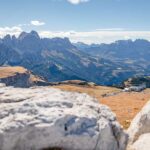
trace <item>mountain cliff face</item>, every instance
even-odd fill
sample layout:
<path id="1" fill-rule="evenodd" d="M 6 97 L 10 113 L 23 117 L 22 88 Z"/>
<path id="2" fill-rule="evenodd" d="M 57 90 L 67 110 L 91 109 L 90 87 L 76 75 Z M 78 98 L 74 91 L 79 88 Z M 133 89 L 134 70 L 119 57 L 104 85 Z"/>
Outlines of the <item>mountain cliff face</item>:
<path id="1" fill-rule="evenodd" d="M 21 57 L 14 49 L 7 46 L 6 44 L 0 43 L 0 65 L 8 64 L 12 65 L 16 65 L 16 64 L 20 63 L 20 57 Z"/>
<path id="2" fill-rule="evenodd" d="M 98 55 L 100 54 L 104 54 L 104 52 L 96 52 L 93 47 L 98 45 L 92 45 L 93 54 L 84 49 L 91 46 L 84 44 L 81 51 L 79 47 L 84 43 L 79 43 L 75 46 L 70 42 L 68 38 L 51 38 L 53 39 L 45 38 L 40 38 L 37 32 L 31 31 L 30 33 L 22 32 L 18 38 L 14 36 L 7 35 L 2 39 L 0 39 L 0 65 L 22 66 L 32 71 L 36 74 L 43 77 L 47 80 L 51 82 L 55 82 L 67 80 L 84 80 L 97 83 L 98 84 L 108 85 L 119 84 L 124 80 L 136 74 L 142 74 L 149 73 L 148 68 L 150 68 L 150 64 L 146 63 L 142 58 L 137 60 L 138 59 L 127 59 L 126 56 L 123 60 L 119 54 L 125 46 L 122 44 L 117 48 L 112 50 L 115 51 L 109 53 L 108 49 L 105 53 L 109 55 Z M 105 45 L 101 50 L 105 51 L 106 47 L 110 47 Z M 116 47 L 116 44 L 112 44 L 112 47 Z M 119 58 L 114 59 L 117 55 Z M 113 56 L 109 57 L 114 52 Z M 147 42 L 143 43 L 148 45 Z M 147 49 L 143 50 L 147 52 Z M 92 56 L 95 54 L 97 56 Z M 126 52 L 126 50 L 123 51 Z"/>

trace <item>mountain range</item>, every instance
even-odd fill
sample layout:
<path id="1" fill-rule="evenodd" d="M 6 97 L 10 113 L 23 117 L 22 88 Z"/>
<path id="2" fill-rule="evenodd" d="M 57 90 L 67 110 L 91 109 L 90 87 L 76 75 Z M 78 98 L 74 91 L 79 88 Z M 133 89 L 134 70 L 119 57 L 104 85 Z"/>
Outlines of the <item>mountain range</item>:
<path id="1" fill-rule="evenodd" d="M 76 80 L 78 79 L 97 83 L 103 85 L 113 85 L 119 84 L 123 81 L 130 77 L 137 75 L 146 75 L 150 74 L 150 65 L 149 61 L 150 47 L 150 42 L 145 40 L 139 40 L 133 41 L 129 40 L 125 41 L 118 41 L 111 44 L 95 44 L 89 45 L 82 43 L 71 43 L 68 38 L 41 38 L 36 31 L 31 31 L 30 33 L 22 32 L 18 37 L 7 35 L 4 38 L 0 39 L 0 66 L 22 66 L 30 70 L 35 74 L 41 76 L 50 82 L 54 82 L 68 80 Z"/>

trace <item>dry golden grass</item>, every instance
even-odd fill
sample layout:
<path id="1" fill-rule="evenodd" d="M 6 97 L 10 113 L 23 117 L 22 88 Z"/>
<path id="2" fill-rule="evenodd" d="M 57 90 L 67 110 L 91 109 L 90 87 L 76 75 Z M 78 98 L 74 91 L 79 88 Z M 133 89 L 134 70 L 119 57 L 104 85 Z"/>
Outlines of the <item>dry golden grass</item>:
<path id="1" fill-rule="evenodd" d="M 73 91 L 82 93 L 86 93 L 98 99 L 101 103 L 106 105 L 110 107 L 113 112 L 116 113 L 117 118 L 119 122 L 123 125 L 124 128 L 128 128 L 130 124 L 131 121 L 135 116 L 141 109 L 146 103 L 150 98 L 150 89 L 147 89 L 142 92 L 120 92 L 121 90 L 116 88 L 108 87 L 101 86 L 87 87 L 72 85 L 60 85 L 54 87 L 67 91 Z M 110 94 L 112 93 L 116 93 L 116 95 L 115 95 L 104 97 L 105 94 Z"/>
<path id="2" fill-rule="evenodd" d="M 111 87 L 99 86 L 86 86 L 70 85 L 61 85 L 63 84 L 56 86 L 55 87 L 63 90 L 70 91 L 82 93 L 86 93 L 92 96 L 93 97 L 94 97 L 98 99 L 102 97 L 104 97 L 102 96 L 106 94 L 117 93 L 121 91 L 122 90 L 115 88 Z"/>
<path id="3" fill-rule="evenodd" d="M 44 82 L 44 80 L 39 77 L 32 74 L 30 74 L 30 81 L 35 82 L 40 82 L 38 81 Z"/>
<path id="4" fill-rule="evenodd" d="M 17 73 L 23 74 L 23 73 L 27 72 L 27 69 L 26 69 L 22 67 L 0 67 L 0 78 L 4 78 L 8 77 L 13 76 Z"/>
<path id="5" fill-rule="evenodd" d="M 142 92 L 136 93 L 138 92 L 123 92 L 113 96 L 107 97 L 101 99 L 101 103 L 108 105 L 112 110 L 112 111 L 116 113 L 117 117 L 117 118 L 119 121 L 124 127 L 124 128 L 128 128 L 132 120 L 136 115 L 142 108 L 150 98 L 150 89 L 147 89 Z"/>

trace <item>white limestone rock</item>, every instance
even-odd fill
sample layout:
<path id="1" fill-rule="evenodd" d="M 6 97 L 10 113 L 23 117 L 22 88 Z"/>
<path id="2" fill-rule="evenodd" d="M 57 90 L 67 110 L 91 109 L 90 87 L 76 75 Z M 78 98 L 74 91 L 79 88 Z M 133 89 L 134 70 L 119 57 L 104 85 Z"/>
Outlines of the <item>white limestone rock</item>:
<path id="1" fill-rule="evenodd" d="M 129 143 L 128 145 L 129 149 L 134 150 L 150 150 L 150 100 L 137 115 L 133 120 L 127 132 L 128 132 L 129 136 Z"/>
<path id="2" fill-rule="evenodd" d="M 137 141 L 135 141 L 131 148 L 133 149 L 131 150 L 149 150 L 150 148 L 150 133 L 146 133 L 148 134 L 143 134 L 139 137 Z"/>
<path id="3" fill-rule="evenodd" d="M 0 150 L 39 150 L 44 148 L 55 147 L 60 147 L 66 150 L 125 150 L 126 145 L 127 141 L 127 136 L 122 129 L 116 119 L 115 115 L 111 112 L 109 108 L 96 102 L 96 100 L 85 94 L 74 93 L 70 92 L 64 92 L 60 90 L 52 88 L 46 87 L 37 87 L 26 89 L 7 87 L 1 85 L 0 88 Z"/>

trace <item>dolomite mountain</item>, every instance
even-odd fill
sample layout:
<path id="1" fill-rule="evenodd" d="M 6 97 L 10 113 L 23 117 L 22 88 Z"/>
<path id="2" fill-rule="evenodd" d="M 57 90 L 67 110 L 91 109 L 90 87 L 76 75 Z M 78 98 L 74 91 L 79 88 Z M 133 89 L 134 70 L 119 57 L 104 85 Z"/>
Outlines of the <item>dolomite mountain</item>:
<path id="1" fill-rule="evenodd" d="M 22 66 L 30 70 L 35 74 L 42 77 L 50 82 L 58 82 L 66 80 L 84 80 L 89 82 L 93 82 L 97 84 L 106 85 L 120 84 L 123 81 L 135 75 L 141 75 L 141 76 L 150 74 L 149 70 L 150 66 L 149 56 L 150 42 L 143 40 L 137 40 L 134 42 L 129 40 L 125 41 L 118 41 L 114 43 L 110 44 L 92 45 L 88 45 L 81 43 L 75 44 L 71 43 L 68 38 L 51 38 L 53 39 L 45 38 L 41 38 L 36 31 L 31 31 L 30 33 L 22 32 L 18 37 L 7 35 L 4 38 L 0 39 L 0 66 L 8 65 L 13 66 Z"/>
<path id="2" fill-rule="evenodd" d="M 7 87 L 1 83 L 0 88 L 0 146 L 1 150 L 38 150 L 46 148 L 54 147 L 58 147 L 67 150 L 125 150 L 127 142 L 127 134 L 123 130 L 120 125 L 116 120 L 115 116 L 108 107 L 100 104 L 93 98 L 85 94 L 74 93 L 70 92 L 64 92 L 60 90 L 52 88 L 46 87 L 36 87 L 23 89 L 19 88 Z"/>
<path id="3" fill-rule="evenodd" d="M 0 40 L 0 65 L 21 66 L 22 66 L 30 70 L 35 74 L 41 76 L 50 82 L 54 82 L 75 79 L 79 79 L 98 82 L 103 81 L 102 80 L 99 75 L 101 71 L 101 61 L 87 54 L 80 51 L 73 45 L 71 43 L 68 38 L 51 38 L 53 39 L 45 38 L 40 38 L 37 32 L 33 31 L 29 32 L 31 33 L 22 32 L 18 38 L 14 36 L 11 37 L 10 35 L 5 36 L 4 38 Z M 91 77 L 91 72 L 95 73 Z"/>

